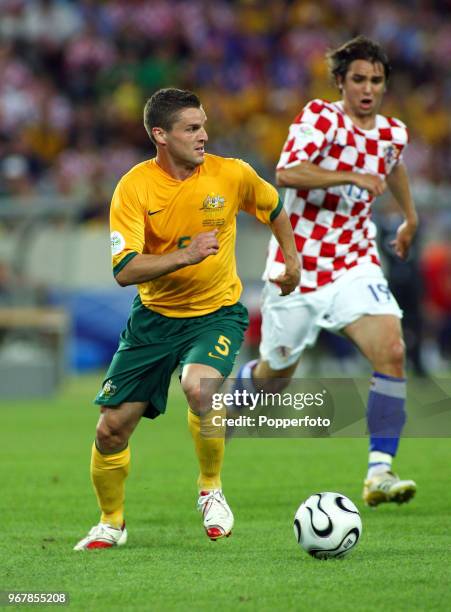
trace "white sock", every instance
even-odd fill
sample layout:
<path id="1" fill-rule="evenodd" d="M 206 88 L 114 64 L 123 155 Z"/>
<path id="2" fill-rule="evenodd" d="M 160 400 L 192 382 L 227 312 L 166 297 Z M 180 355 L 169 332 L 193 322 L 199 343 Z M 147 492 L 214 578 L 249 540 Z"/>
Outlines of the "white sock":
<path id="1" fill-rule="evenodd" d="M 389 454 L 378 451 L 371 451 L 369 454 L 367 478 L 371 478 L 378 474 L 391 470 L 392 462 L 393 457 Z"/>

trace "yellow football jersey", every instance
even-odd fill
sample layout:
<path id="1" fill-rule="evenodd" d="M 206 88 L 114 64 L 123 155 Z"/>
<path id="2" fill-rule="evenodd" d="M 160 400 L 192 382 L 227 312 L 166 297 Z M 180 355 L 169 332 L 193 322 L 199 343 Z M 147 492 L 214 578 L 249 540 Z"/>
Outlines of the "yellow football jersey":
<path id="1" fill-rule="evenodd" d="M 163 255 L 188 246 L 191 239 L 198 233 L 218 229 L 219 252 L 200 262 L 138 285 L 141 302 L 149 308 L 168 317 L 189 317 L 207 314 L 227 305 L 234 305 L 239 299 L 243 287 L 237 275 L 235 255 L 236 215 L 242 209 L 266 224 L 275 218 L 283 207 L 276 189 L 264 180 L 244 161 L 207 154 L 204 161 L 188 179 L 178 180 L 169 175 L 152 159 L 136 165 L 120 180 L 113 195 L 110 213 L 111 238 L 113 269 L 115 275 L 137 254 Z"/>

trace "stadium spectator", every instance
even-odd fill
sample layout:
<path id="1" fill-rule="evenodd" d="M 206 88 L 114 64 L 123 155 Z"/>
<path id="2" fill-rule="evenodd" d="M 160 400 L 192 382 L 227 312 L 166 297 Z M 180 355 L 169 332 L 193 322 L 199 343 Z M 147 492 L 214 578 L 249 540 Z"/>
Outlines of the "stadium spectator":
<path id="1" fill-rule="evenodd" d="M 29 175 L 37 191 L 59 191 L 60 185 L 49 163 L 61 148 L 62 156 L 74 144 L 67 136 L 71 115 L 77 113 L 80 105 L 92 104 L 114 118 L 114 125 L 94 137 L 93 150 L 101 158 L 111 142 L 119 137 L 136 148 L 136 157 L 143 155 L 146 145 L 141 137 L 139 109 L 142 101 L 158 88 L 171 85 L 187 86 L 220 99 L 220 113 L 225 121 L 211 134 L 234 151 L 264 167 L 269 177 L 284 137 L 277 127 L 288 123 L 293 113 L 292 99 L 329 98 L 332 94 L 321 59 L 324 51 L 358 32 L 356 0 L 289 1 L 265 2 L 254 0 L 245 3 L 220 1 L 206 5 L 200 0 L 167 0 L 163 2 L 112 0 L 100 3 L 89 0 L 4 0 L 0 5 L 0 72 L 0 131 L 12 139 L 32 122 L 35 139 L 43 140 L 38 102 L 42 90 L 47 90 L 50 115 L 63 112 L 65 125 L 58 127 L 57 143 L 50 137 L 43 149 L 44 176 Z M 449 11 L 449 3 L 438 1 L 429 3 L 413 0 L 408 3 L 369 0 L 365 5 L 366 19 L 363 33 L 380 40 L 387 46 L 395 71 L 393 87 L 397 94 L 386 97 L 386 114 L 397 116 L 415 128 L 408 154 L 412 160 L 416 180 L 449 183 L 451 124 L 449 117 L 451 66 Z M 111 189 L 119 175 L 113 176 L 107 171 Z"/>
<path id="2" fill-rule="evenodd" d="M 356 0 L 258 0 L 240 1 L 169 0 L 153 2 L 142 0 L 2 0 L 0 8 L 0 195 L 63 195 L 86 198 L 88 212 L 80 219 L 103 218 L 98 194 L 111 192 L 124 170 L 149 151 L 141 127 L 140 106 L 158 87 L 175 86 L 198 90 L 210 112 L 211 151 L 224 155 L 237 155 L 251 162 L 263 177 L 271 179 L 285 135 L 283 127 L 293 118 L 300 100 L 316 98 L 332 99 L 334 95 L 322 59 L 323 51 L 360 32 L 385 43 L 395 70 L 391 90 L 384 99 L 384 113 L 401 118 L 412 129 L 405 159 L 417 191 L 423 194 L 422 202 L 436 206 L 436 190 L 450 188 L 451 146 L 451 38 L 450 3 L 446 0 L 401 2 L 394 0 L 368 0 L 365 4 L 365 22 L 360 19 L 361 4 Z M 425 235 L 431 222 L 432 213 L 426 217 Z"/>

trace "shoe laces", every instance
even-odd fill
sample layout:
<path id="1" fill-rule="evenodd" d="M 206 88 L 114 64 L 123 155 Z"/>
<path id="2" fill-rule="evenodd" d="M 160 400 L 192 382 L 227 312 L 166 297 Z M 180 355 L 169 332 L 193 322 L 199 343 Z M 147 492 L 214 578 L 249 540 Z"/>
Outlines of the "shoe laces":
<path id="1" fill-rule="evenodd" d="M 104 534 L 108 534 L 109 530 L 120 530 L 120 528 L 116 528 L 106 523 L 100 523 L 92 527 L 92 528 L 89 533 L 90 536 L 94 535 L 98 535 L 100 536 Z"/>
<path id="2" fill-rule="evenodd" d="M 380 475 L 383 476 L 388 480 L 389 479 L 393 481 L 394 480 L 399 480 L 399 477 L 393 472 L 388 470 Z"/>
<path id="3" fill-rule="evenodd" d="M 395 482 L 399 481 L 399 477 L 391 471 L 388 471 L 380 475 L 380 481 L 377 486 L 384 491 L 387 492 L 389 491 L 391 487 Z"/>
<path id="4" fill-rule="evenodd" d="M 225 517 L 228 513 L 227 508 L 226 509 L 224 495 L 220 489 L 216 489 L 205 493 L 200 495 L 198 501 L 198 508 L 204 515 L 210 508 L 212 504 L 217 503 L 223 511 Z"/>

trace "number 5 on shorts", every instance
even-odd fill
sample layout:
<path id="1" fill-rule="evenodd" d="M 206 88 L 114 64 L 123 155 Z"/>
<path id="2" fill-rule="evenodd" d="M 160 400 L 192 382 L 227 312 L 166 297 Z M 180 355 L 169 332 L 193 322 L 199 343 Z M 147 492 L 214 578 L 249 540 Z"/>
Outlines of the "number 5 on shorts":
<path id="1" fill-rule="evenodd" d="M 218 338 L 217 343 L 214 348 L 217 353 L 223 357 L 218 357 L 218 355 L 214 355 L 212 352 L 208 352 L 210 357 L 218 358 L 227 357 L 230 351 L 231 341 L 229 338 L 221 334 Z"/>

